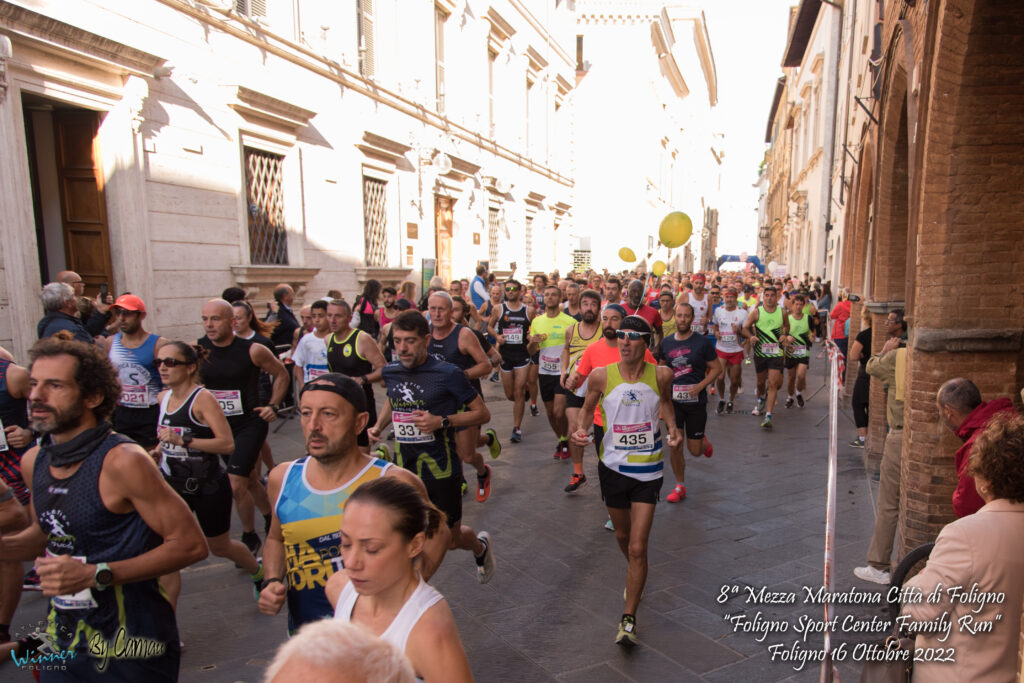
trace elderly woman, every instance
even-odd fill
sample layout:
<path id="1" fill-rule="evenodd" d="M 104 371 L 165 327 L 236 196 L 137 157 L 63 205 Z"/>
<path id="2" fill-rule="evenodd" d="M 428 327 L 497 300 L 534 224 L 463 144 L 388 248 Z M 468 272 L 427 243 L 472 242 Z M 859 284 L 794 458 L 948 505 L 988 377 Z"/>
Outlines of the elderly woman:
<path id="1" fill-rule="evenodd" d="M 904 585 L 904 605 L 900 613 L 910 619 L 908 626 L 949 623 L 948 638 L 943 631 L 918 634 L 913 681 L 932 683 L 976 683 L 1013 681 L 1017 670 L 1022 598 L 1024 594 L 1024 557 L 1019 550 L 1024 534 L 1024 418 L 1015 415 L 993 419 L 976 441 L 969 467 L 985 505 L 978 512 L 949 524 L 940 532 L 925 569 Z M 905 599 L 911 589 L 921 590 L 920 602 Z M 927 599 L 937 590 L 937 601 Z"/>

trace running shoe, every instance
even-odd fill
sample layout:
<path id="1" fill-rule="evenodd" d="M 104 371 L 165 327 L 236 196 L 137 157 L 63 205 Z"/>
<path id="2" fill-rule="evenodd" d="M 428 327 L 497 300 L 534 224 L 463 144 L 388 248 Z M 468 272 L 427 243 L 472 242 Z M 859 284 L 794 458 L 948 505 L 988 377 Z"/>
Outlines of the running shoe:
<path id="1" fill-rule="evenodd" d="M 744 363 L 746 365 L 750 365 L 752 362 L 750 358 L 745 358 Z"/>
<path id="2" fill-rule="evenodd" d="M 709 395 L 716 395 L 717 391 L 715 385 L 710 385 L 707 390 Z"/>
<path id="3" fill-rule="evenodd" d="M 574 473 L 571 478 L 570 483 L 563 489 L 567 493 L 571 493 L 575 492 L 585 484 L 587 480 L 585 474 L 581 473 L 578 474 Z"/>
<path id="4" fill-rule="evenodd" d="M 464 475 L 460 474 L 461 488 L 461 496 L 465 496 L 468 490 L 468 485 L 465 479 Z"/>
<path id="5" fill-rule="evenodd" d="M 539 415 L 539 410 L 536 404 L 537 403 L 531 403 L 530 406 L 530 411 L 531 415 L 535 417 Z"/>
<path id="6" fill-rule="evenodd" d="M 482 503 L 486 501 L 490 495 L 491 485 L 491 468 L 489 465 L 485 465 L 486 473 L 483 477 L 477 475 L 477 481 L 478 483 L 476 497 L 477 502 Z"/>
<path id="7" fill-rule="evenodd" d="M 569 448 L 569 443 L 568 439 L 561 439 L 560 441 L 561 451 L 560 455 L 561 459 L 569 459 L 571 456 Z"/>
<path id="8" fill-rule="evenodd" d="M 243 532 L 241 539 L 242 543 L 250 550 L 254 557 L 258 557 L 259 551 L 262 546 L 262 543 L 258 535 L 254 530 L 249 532 Z"/>
<path id="9" fill-rule="evenodd" d="M 253 584 L 253 592 L 254 600 L 258 601 L 263 587 L 264 573 L 262 560 L 258 564 L 258 569 L 256 573 L 249 576 Z"/>
<path id="10" fill-rule="evenodd" d="M 802 394 L 798 393 L 796 396 L 796 400 L 797 404 L 800 408 L 803 408 L 805 404 L 805 400 Z"/>
<path id="11" fill-rule="evenodd" d="M 496 569 L 496 561 L 493 550 L 491 539 L 488 532 L 484 531 L 478 534 L 477 538 L 485 547 L 483 555 L 479 557 L 475 557 L 477 568 L 477 579 L 479 583 L 486 584 L 492 579 Z"/>
<path id="12" fill-rule="evenodd" d="M 520 443 L 522 440 L 522 434 L 520 428 L 513 428 L 512 433 L 510 437 L 510 443 Z"/>
<path id="13" fill-rule="evenodd" d="M 703 442 L 704 440 L 705 448 L 703 453 L 705 457 L 710 458 L 713 456 L 714 449 L 712 444 L 708 438 L 704 436 Z"/>
<path id="14" fill-rule="evenodd" d="M 723 412 L 726 406 L 726 402 L 724 400 L 720 400 L 717 407 L 716 412 L 719 415 L 723 414 Z"/>
<path id="15" fill-rule="evenodd" d="M 791 408 L 794 404 L 795 402 L 794 397 L 790 396 L 786 398 L 785 405 L 787 409 Z"/>
<path id="16" fill-rule="evenodd" d="M 686 487 L 682 485 L 676 485 L 673 490 L 666 497 L 666 501 L 670 503 L 677 503 L 682 501 L 686 496 Z"/>
<path id="17" fill-rule="evenodd" d="M 373 456 L 388 462 L 393 462 L 391 454 L 389 449 L 386 445 L 382 443 L 377 446 L 372 452 Z"/>
<path id="18" fill-rule="evenodd" d="M 875 583 L 886 585 L 890 584 L 890 573 L 868 565 L 869 566 L 857 567 L 854 570 L 854 575 L 859 579 Z"/>
<path id="19" fill-rule="evenodd" d="M 730 401 L 726 403 L 726 413 L 728 414 L 732 414 L 734 410 L 734 405 L 732 401 Z"/>
<path id="20" fill-rule="evenodd" d="M 562 443 L 563 443 L 560 439 L 557 443 L 556 448 L 553 455 L 553 459 L 558 460 L 563 458 L 562 452 L 563 450 Z"/>
<path id="21" fill-rule="evenodd" d="M 855 448 L 865 448 L 865 441 L 858 438 L 853 439 L 848 445 Z"/>
<path id="22" fill-rule="evenodd" d="M 614 531 L 614 526 L 612 520 L 609 518 L 604 525 L 604 528 L 610 531 Z"/>
<path id="23" fill-rule="evenodd" d="M 770 413 L 766 413 L 762 422 L 760 426 L 765 430 L 768 431 L 773 430 L 772 417 Z"/>
<path id="24" fill-rule="evenodd" d="M 741 385 L 737 390 L 737 395 L 741 395 L 744 393 L 744 389 Z"/>
<path id="25" fill-rule="evenodd" d="M 500 379 L 498 371 L 495 371 L 491 376 L 489 380 L 490 382 L 495 383 L 500 383 Z"/>
<path id="26" fill-rule="evenodd" d="M 636 622 L 634 615 L 624 615 L 620 623 L 615 641 L 618 644 L 631 647 L 638 644 Z"/>
<path id="27" fill-rule="evenodd" d="M 485 434 L 488 438 L 488 442 L 487 446 L 492 459 L 497 459 L 500 455 L 502 447 L 495 431 L 493 428 L 488 428 L 485 432 Z"/>
<path id="28" fill-rule="evenodd" d="M 35 569 L 31 569 L 24 575 L 22 589 L 24 591 L 41 591 L 40 579 Z"/>

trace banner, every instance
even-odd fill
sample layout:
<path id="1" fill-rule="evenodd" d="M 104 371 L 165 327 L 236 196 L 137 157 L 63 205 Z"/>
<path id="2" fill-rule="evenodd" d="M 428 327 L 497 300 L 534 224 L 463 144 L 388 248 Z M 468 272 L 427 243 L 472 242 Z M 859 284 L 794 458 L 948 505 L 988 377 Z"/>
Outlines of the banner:
<path id="1" fill-rule="evenodd" d="M 422 282 L 421 292 L 425 294 L 429 288 L 431 279 L 434 277 L 436 269 L 436 259 L 432 258 L 423 258 L 421 266 Z"/>

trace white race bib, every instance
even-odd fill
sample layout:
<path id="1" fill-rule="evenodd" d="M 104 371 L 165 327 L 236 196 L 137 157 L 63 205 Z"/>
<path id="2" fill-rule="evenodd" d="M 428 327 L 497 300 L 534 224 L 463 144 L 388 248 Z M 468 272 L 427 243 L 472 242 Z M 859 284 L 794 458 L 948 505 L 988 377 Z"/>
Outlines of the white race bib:
<path id="1" fill-rule="evenodd" d="M 130 408 L 147 408 L 155 404 L 157 392 L 154 387 L 147 385 L 123 385 L 120 403 L 122 406 Z"/>
<path id="2" fill-rule="evenodd" d="M 780 348 L 778 343 L 762 343 L 760 348 L 762 355 L 771 356 L 775 356 L 779 355 L 779 348 Z"/>
<path id="3" fill-rule="evenodd" d="M 55 608 L 59 610 L 71 610 L 92 609 L 98 607 L 98 604 L 94 598 L 90 588 L 86 588 L 76 593 L 72 594 L 59 595 L 52 598 L 52 602 Z M 75 556 L 72 558 L 85 564 L 87 559 L 84 557 Z M 49 557 L 56 557 L 48 549 L 45 554 Z"/>
<path id="4" fill-rule="evenodd" d="M 519 344 L 523 343 L 523 327 L 510 327 L 504 329 L 503 333 L 506 343 L 513 344 Z"/>
<path id="5" fill-rule="evenodd" d="M 806 345 L 793 345 L 789 354 L 793 357 L 807 357 L 807 349 Z"/>
<path id="6" fill-rule="evenodd" d="M 329 372 L 327 368 L 322 366 L 308 366 L 305 368 L 306 382 L 311 381 Z"/>
<path id="7" fill-rule="evenodd" d="M 540 365 L 539 370 L 540 374 L 556 375 L 560 374 L 561 356 L 561 352 L 545 354 L 546 350 L 542 349 L 540 352 Z"/>
<path id="8" fill-rule="evenodd" d="M 685 403 L 696 403 L 699 399 L 699 393 L 696 389 L 696 385 L 673 385 L 672 390 L 672 399 L 674 402 Z"/>
<path id="9" fill-rule="evenodd" d="M 211 390 L 210 392 L 218 402 L 225 416 L 229 417 L 242 415 L 243 411 L 242 402 L 239 390 Z"/>
<path id="10" fill-rule="evenodd" d="M 653 449 L 655 428 L 651 422 L 631 424 L 613 424 L 613 442 L 615 450 L 634 451 L 648 451 Z"/>
<path id="11" fill-rule="evenodd" d="M 7 441 L 3 423 L 0 420 L 0 452 L 8 451 L 9 447 Z"/>
<path id="12" fill-rule="evenodd" d="M 414 417 L 411 412 L 392 412 L 392 419 L 396 440 L 400 443 L 422 443 L 433 442 L 435 439 L 433 433 L 424 433 L 413 423 Z"/>
<path id="13" fill-rule="evenodd" d="M 692 330 L 700 334 L 706 334 L 706 329 L 704 325 L 695 323 L 692 326 Z"/>
<path id="14" fill-rule="evenodd" d="M 734 333 L 723 333 L 719 335 L 719 339 L 722 343 L 729 344 L 733 344 L 737 342 L 737 335 Z"/>
<path id="15" fill-rule="evenodd" d="M 161 451 L 164 457 L 181 459 L 189 456 L 189 449 L 185 446 L 181 446 L 167 442 L 161 442 Z M 161 428 L 167 428 L 174 434 L 180 437 L 185 434 L 186 428 L 182 427 L 168 426 L 165 425 Z"/>

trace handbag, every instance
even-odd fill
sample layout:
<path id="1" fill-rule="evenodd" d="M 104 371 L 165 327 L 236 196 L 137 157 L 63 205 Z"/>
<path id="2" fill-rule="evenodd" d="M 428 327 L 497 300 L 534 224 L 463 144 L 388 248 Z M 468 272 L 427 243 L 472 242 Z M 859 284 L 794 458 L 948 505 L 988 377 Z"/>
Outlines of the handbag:
<path id="1" fill-rule="evenodd" d="M 861 673 L 860 683 L 911 683 L 914 657 L 915 638 L 899 631 L 896 625 L 893 632 L 877 645 L 876 656 L 865 658 Z"/>

